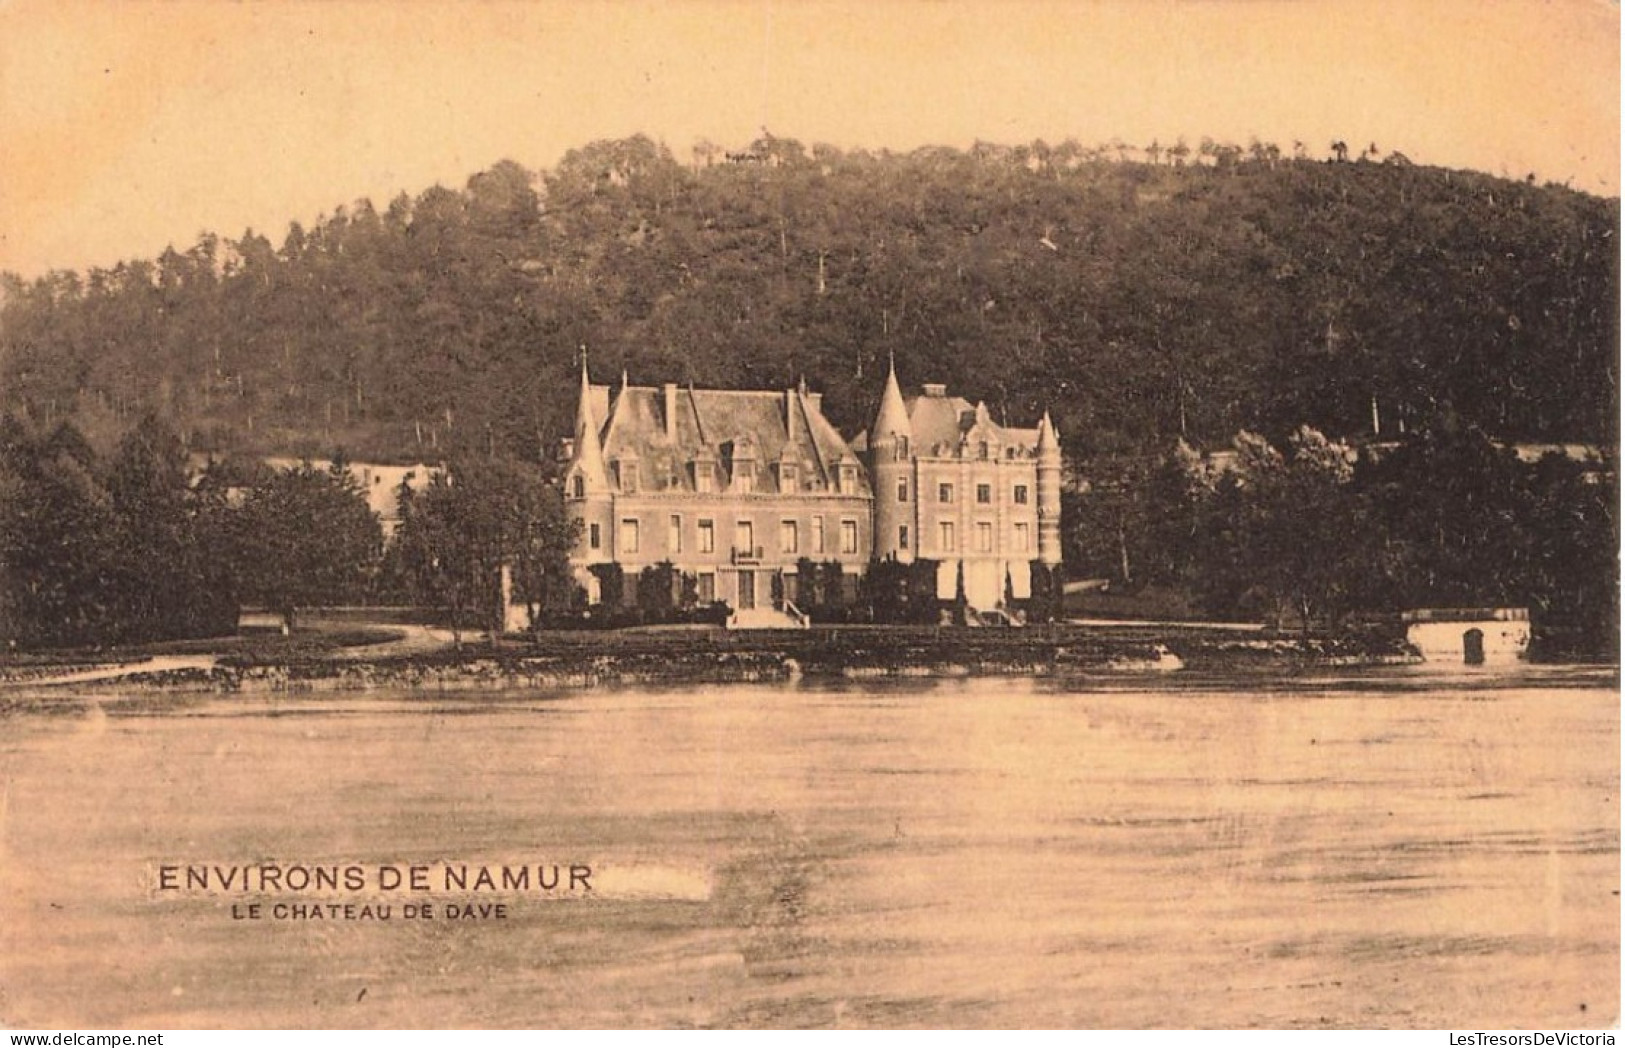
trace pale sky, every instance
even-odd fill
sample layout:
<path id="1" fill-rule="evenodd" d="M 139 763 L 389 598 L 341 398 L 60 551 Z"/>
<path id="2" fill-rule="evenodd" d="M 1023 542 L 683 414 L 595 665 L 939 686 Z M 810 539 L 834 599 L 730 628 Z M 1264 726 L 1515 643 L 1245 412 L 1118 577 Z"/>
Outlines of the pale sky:
<path id="1" fill-rule="evenodd" d="M 234 238 L 251 226 L 279 245 L 288 226 L 366 196 L 378 203 L 440 183 L 454 188 L 503 157 L 545 168 L 575 145 L 642 132 L 665 142 L 684 163 L 701 137 L 737 150 L 761 133 L 869 149 L 1076 138 L 1083 143 L 1262 139 L 1324 155 L 1332 138 L 1404 152 L 1417 161 L 1537 178 L 1617 197 L 1620 171 L 1620 14 L 1611 0 L 1139 0 L 1110 3 L 949 0 L 529 3 L 354 0 L 299 2 L 0 0 L 0 267 L 30 276 L 189 247 L 203 229 Z"/>

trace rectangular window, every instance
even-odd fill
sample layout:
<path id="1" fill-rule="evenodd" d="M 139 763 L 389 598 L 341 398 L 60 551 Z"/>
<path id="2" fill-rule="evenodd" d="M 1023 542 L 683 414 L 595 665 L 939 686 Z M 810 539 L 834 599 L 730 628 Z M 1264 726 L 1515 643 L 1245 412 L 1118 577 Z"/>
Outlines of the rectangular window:
<path id="1" fill-rule="evenodd" d="M 953 502 L 953 485 L 949 483 L 941 483 L 939 486 L 939 503 L 948 504 Z"/>
<path id="2" fill-rule="evenodd" d="M 825 535 L 825 524 L 824 519 L 821 515 L 813 517 L 812 524 L 812 552 L 816 554 L 824 554 L 826 550 Z"/>
<path id="3" fill-rule="evenodd" d="M 954 523 L 950 521 L 940 521 L 939 526 L 939 549 L 944 552 L 953 552 L 956 546 L 955 527 Z"/>
<path id="4" fill-rule="evenodd" d="M 682 516 L 674 514 L 669 517 L 668 534 L 668 551 L 673 554 L 679 554 L 683 553 Z"/>
<path id="5" fill-rule="evenodd" d="M 696 593 L 698 601 L 702 603 L 711 603 L 715 601 L 715 573 L 700 573 L 697 577 Z"/>
<path id="6" fill-rule="evenodd" d="M 589 526 L 589 545 L 591 549 L 596 550 L 601 549 L 602 543 L 601 529 L 599 523 L 591 523 Z"/>
<path id="7" fill-rule="evenodd" d="M 703 553 L 715 553 L 715 530 L 713 520 L 700 519 L 697 524 L 698 544 L 698 552 Z"/>
<path id="8" fill-rule="evenodd" d="M 897 491 L 899 502 L 908 502 L 908 479 L 899 479 Z"/>
<path id="9" fill-rule="evenodd" d="M 785 492 L 792 492 L 796 490 L 796 467 L 792 464 L 786 463 L 781 465 L 781 490 Z"/>
<path id="10" fill-rule="evenodd" d="M 976 486 L 976 501 L 980 504 L 991 504 L 991 485 L 983 483 Z"/>
<path id="11" fill-rule="evenodd" d="M 635 554 L 639 551 L 639 523 L 637 519 L 631 518 L 621 520 L 618 548 L 618 555 Z"/>
<path id="12" fill-rule="evenodd" d="M 783 520 L 780 527 L 780 545 L 782 553 L 791 554 L 799 554 L 799 539 L 797 522 L 793 520 Z"/>
<path id="13" fill-rule="evenodd" d="M 626 493 L 636 493 L 638 489 L 638 464 L 631 462 L 626 462 L 621 464 L 622 491 Z"/>
<path id="14" fill-rule="evenodd" d="M 736 467 L 734 482 L 736 493 L 750 493 L 754 491 L 754 483 L 755 477 L 753 465 L 747 462 Z"/>
<path id="15" fill-rule="evenodd" d="M 710 493 L 713 489 L 714 468 L 710 462 L 697 462 L 694 467 L 695 475 L 695 490 L 700 493 Z"/>
<path id="16" fill-rule="evenodd" d="M 977 522 L 976 527 L 976 547 L 978 552 L 988 553 L 993 551 L 993 525 L 989 522 Z"/>
<path id="17" fill-rule="evenodd" d="M 1016 485 L 1014 488 L 1014 503 L 1020 505 L 1026 505 L 1028 502 L 1028 485 Z"/>
<path id="18" fill-rule="evenodd" d="M 1013 542 L 1014 552 L 1022 553 L 1030 551 L 1029 523 L 1019 522 L 1014 525 L 1013 536 Z"/>
<path id="19" fill-rule="evenodd" d="M 909 548 L 909 528 L 906 524 L 899 527 L 899 548 L 905 550 Z"/>
<path id="20" fill-rule="evenodd" d="M 842 520 L 841 525 L 841 548 L 843 554 L 858 554 L 858 526 L 855 520 Z"/>
<path id="21" fill-rule="evenodd" d="M 753 522 L 749 520 L 741 520 L 736 522 L 734 542 L 734 547 L 736 551 L 747 556 L 754 556 L 754 531 Z"/>

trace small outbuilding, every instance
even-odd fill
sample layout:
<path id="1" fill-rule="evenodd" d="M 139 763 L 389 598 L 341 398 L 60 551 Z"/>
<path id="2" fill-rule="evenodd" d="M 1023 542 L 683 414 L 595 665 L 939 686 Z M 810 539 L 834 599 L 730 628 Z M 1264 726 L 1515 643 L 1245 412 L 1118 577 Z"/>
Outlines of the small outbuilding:
<path id="1" fill-rule="evenodd" d="M 1528 610 L 1524 608 L 1440 608 L 1436 609 L 1416 609 L 1403 613 L 1407 639 L 1428 662 L 1473 665 L 1495 665 L 1515 662 L 1523 658 L 1529 646 L 1531 633 Z"/>

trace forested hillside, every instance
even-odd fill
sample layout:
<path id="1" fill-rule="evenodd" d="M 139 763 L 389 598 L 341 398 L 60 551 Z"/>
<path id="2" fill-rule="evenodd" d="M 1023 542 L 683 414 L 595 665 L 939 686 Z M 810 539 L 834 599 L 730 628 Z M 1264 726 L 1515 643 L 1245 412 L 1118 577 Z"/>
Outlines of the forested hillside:
<path id="1" fill-rule="evenodd" d="M 0 407 L 47 427 L 67 418 L 103 447 L 153 409 L 195 450 L 312 453 L 343 447 L 352 457 L 417 459 L 476 449 L 536 458 L 571 423 L 578 347 L 589 346 L 595 377 L 727 386 L 785 387 L 804 375 L 849 432 L 867 423 L 891 352 L 906 384 L 939 380 L 1025 425 L 1049 407 L 1074 459 L 1168 446 L 1179 435 L 1199 446 L 1225 443 L 1242 428 L 1283 437 L 1304 423 L 1341 437 L 1370 432 L 1374 399 L 1386 433 L 1445 414 L 1499 438 L 1615 442 L 1619 203 L 1556 187 L 1413 165 L 1398 155 L 1291 159 L 1269 144 L 1119 150 L 1034 145 L 870 154 L 765 137 L 738 154 L 703 145 L 680 157 L 643 138 L 590 144 L 541 174 L 504 161 L 458 190 L 437 187 L 378 209 L 363 200 L 283 236 L 202 234 L 195 245 L 104 270 L 4 280 L 0 313 Z"/>

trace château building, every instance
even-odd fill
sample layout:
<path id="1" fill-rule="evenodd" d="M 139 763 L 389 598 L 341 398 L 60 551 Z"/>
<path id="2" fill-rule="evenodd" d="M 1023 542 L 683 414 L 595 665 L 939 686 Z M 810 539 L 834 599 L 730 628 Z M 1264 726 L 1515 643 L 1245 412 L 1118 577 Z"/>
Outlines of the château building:
<path id="1" fill-rule="evenodd" d="M 1059 564 L 1060 450 L 1048 416 L 1033 430 L 995 424 L 986 410 L 928 384 L 921 396 L 904 400 L 893 371 L 889 371 L 874 426 L 850 444 L 824 416 L 821 395 L 801 386 L 781 391 L 698 390 L 672 384 L 633 387 L 624 376 L 618 388 L 592 384 L 583 363 L 575 436 L 562 447 L 565 508 L 583 526 L 569 564 L 592 604 L 604 601 L 602 565 L 618 564 L 626 601 L 643 569 L 665 563 L 692 578 L 700 602 L 726 601 L 740 625 L 771 625 L 804 591 L 797 576 L 806 562 L 836 564 L 848 599 L 873 559 L 938 560 L 938 596 L 954 599 L 962 576 L 968 604 L 985 610 L 1030 594 L 1030 563 Z"/>
<path id="2" fill-rule="evenodd" d="M 874 520 L 877 558 L 926 559 L 938 562 L 937 594 L 944 599 L 955 598 L 961 576 L 969 605 L 983 609 L 1000 606 L 1006 594 L 1021 600 L 1030 596 L 1032 562 L 1051 567 L 1061 564 L 1060 501 L 1062 461 L 1057 434 L 1047 412 L 1035 429 L 1012 428 L 993 421 L 986 406 L 948 395 L 944 385 L 926 384 L 921 395 L 904 399 L 893 370 L 889 371 L 875 423 L 857 442 L 866 449 L 875 491 Z"/>

